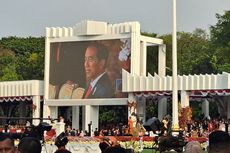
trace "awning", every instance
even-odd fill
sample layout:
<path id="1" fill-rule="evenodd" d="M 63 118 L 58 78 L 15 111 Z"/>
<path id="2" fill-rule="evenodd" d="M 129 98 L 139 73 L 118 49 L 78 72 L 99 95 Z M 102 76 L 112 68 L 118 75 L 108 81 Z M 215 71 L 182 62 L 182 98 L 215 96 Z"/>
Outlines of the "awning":
<path id="1" fill-rule="evenodd" d="M 22 101 L 32 101 L 33 100 L 33 96 L 17 96 L 13 97 L 0 97 L 0 102 L 7 102 Z M 43 96 L 40 96 L 40 101 L 43 101 Z"/>
<path id="2" fill-rule="evenodd" d="M 189 96 L 192 98 L 202 98 L 202 97 L 204 98 L 212 96 L 229 96 L 230 94 L 230 89 L 225 89 L 227 90 L 199 90 L 187 91 L 189 92 Z M 134 95 L 138 97 L 144 96 L 145 97 L 151 97 L 160 96 L 171 97 L 172 95 L 172 91 L 147 91 L 145 92 L 135 92 Z M 180 94 L 180 91 L 177 92 Z"/>
<path id="3" fill-rule="evenodd" d="M 31 101 L 33 97 L 31 96 L 22 96 L 18 97 L 0 97 L 0 102 L 7 102 L 20 101 Z"/>

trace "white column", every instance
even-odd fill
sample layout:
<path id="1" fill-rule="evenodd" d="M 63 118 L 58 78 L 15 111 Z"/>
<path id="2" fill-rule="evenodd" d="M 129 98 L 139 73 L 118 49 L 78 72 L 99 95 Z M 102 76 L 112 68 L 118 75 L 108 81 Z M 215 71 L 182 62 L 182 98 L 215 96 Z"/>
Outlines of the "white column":
<path id="1" fill-rule="evenodd" d="M 56 123 L 56 135 L 58 136 L 60 133 L 65 132 L 65 123 L 61 122 L 57 122 L 59 123 Z"/>
<path id="2" fill-rule="evenodd" d="M 40 118 L 41 117 L 40 114 L 40 108 L 41 110 L 40 103 L 40 96 L 38 95 L 34 96 L 33 97 L 33 105 L 32 103 L 33 106 L 32 107 L 33 111 L 32 109 L 33 114 L 33 118 Z M 40 122 L 41 121 L 37 119 L 32 121 L 34 122 L 31 124 L 35 125 L 38 125 Z"/>
<path id="3" fill-rule="evenodd" d="M 99 106 L 91 106 L 91 119 L 92 123 L 91 128 L 92 132 L 91 130 L 91 137 L 93 133 L 93 132 L 95 129 L 96 128 L 100 127 L 99 126 Z"/>
<path id="4" fill-rule="evenodd" d="M 80 115 L 79 111 L 80 112 L 79 110 L 79 106 L 72 106 L 72 128 L 79 129 L 79 118 L 80 120 L 79 113 Z"/>
<path id="5" fill-rule="evenodd" d="M 161 98 L 158 102 L 158 119 L 161 120 L 162 120 L 165 115 L 167 115 L 167 99 L 168 98 L 165 97 Z"/>
<path id="6" fill-rule="evenodd" d="M 202 113 L 203 113 L 205 117 L 209 117 L 209 101 L 207 99 L 204 99 L 203 103 L 202 101 Z"/>
<path id="7" fill-rule="evenodd" d="M 81 126 L 82 130 L 86 130 L 87 128 L 88 127 L 84 125 L 86 125 L 85 121 L 86 123 L 86 106 L 81 106 L 82 114 L 82 119 L 81 117 L 82 123 L 82 128 Z"/>
<path id="8" fill-rule="evenodd" d="M 161 76 L 165 76 L 166 74 L 166 45 L 164 44 L 162 45 L 160 45 L 158 49 L 158 60 L 159 58 L 158 63 L 158 75 Z"/>
<path id="9" fill-rule="evenodd" d="M 94 106 L 86 105 L 85 108 L 85 115 L 84 126 L 84 130 L 87 130 L 89 133 L 88 128 L 88 124 L 92 123 L 91 128 L 91 135 L 93 134 L 92 131 L 96 128 L 98 128 L 99 114 L 99 106 Z"/>
<path id="10" fill-rule="evenodd" d="M 66 117 L 66 121 L 69 120 L 71 120 L 72 110 L 72 106 L 69 106 L 66 111 L 67 116 Z"/>
<path id="11" fill-rule="evenodd" d="M 49 106 L 45 104 L 43 106 L 43 118 L 49 118 L 50 117 L 52 119 L 57 119 L 58 115 L 58 107 L 56 106 Z M 50 123 L 52 123 L 48 120 L 47 120 L 44 122 Z"/>
<path id="12" fill-rule="evenodd" d="M 143 121 L 143 124 L 146 120 L 146 97 L 142 96 L 143 97 L 139 97 L 137 101 L 137 115 L 139 118 L 140 119 Z"/>
<path id="13" fill-rule="evenodd" d="M 51 116 L 50 107 L 48 105 L 44 104 L 43 107 L 43 118 L 47 118 Z"/>
<path id="14" fill-rule="evenodd" d="M 141 49 L 139 50 L 141 50 L 140 57 L 140 64 L 141 76 L 146 76 L 146 72 L 147 62 L 147 51 L 146 46 L 147 48 L 146 43 L 145 41 L 142 41 L 140 45 Z"/>
<path id="15" fill-rule="evenodd" d="M 230 119 L 230 102 L 228 100 L 227 105 L 227 119 Z"/>
<path id="16" fill-rule="evenodd" d="M 178 95 L 177 72 L 177 38 L 176 21 L 176 0 L 173 0 L 173 31 L 172 38 L 173 36 L 172 47 L 172 63 L 173 68 L 172 85 L 172 91 L 173 93 L 172 98 L 173 96 L 172 105 L 172 130 L 174 131 L 178 131 L 179 129 L 178 109 Z M 177 132 L 176 133 L 172 133 L 176 135 L 180 133 Z"/>
<path id="17" fill-rule="evenodd" d="M 56 106 L 49 106 L 50 110 L 50 116 L 53 120 L 54 119 L 58 118 L 58 107 Z"/>
<path id="18" fill-rule="evenodd" d="M 189 106 L 189 92 L 182 90 L 181 93 L 181 107 L 184 108 Z"/>

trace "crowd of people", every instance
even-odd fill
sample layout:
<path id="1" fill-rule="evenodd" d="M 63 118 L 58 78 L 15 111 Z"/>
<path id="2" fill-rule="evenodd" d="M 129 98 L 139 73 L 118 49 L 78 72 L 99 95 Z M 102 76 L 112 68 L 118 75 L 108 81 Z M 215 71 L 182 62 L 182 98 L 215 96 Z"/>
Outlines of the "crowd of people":
<path id="1" fill-rule="evenodd" d="M 77 136 L 81 137 L 88 136 L 100 136 L 102 139 L 99 146 L 102 152 L 103 153 L 112 153 L 111 149 L 115 151 L 118 150 L 122 153 L 122 150 L 127 151 L 118 144 L 117 140 L 108 139 L 107 135 L 108 136 L 127 136 L 134 135 L 136 129 L 138 137 L 148 136 L 157 131 L 151 131 L 145 130 L 144 125 L 141 121 L 137 120 L 134 126 L 134 122 L 129 121 L 127 125 L 120 124 L 116 125 L 108 124 L 105 126 L 101 126 L 101 129 L 95 129 L 91 134 L 87 131 L 73 129 L 67 124 L 65 132 L 55 138 L 55 144 L 58 148 L 55 153 L 70 153 L 70 151 L 66 150 L 65 146 L 68 142 L 68 136 Z M 211 120 L 207 118 L 204 118 L 200 120 L 190 120 L 185 128 L 182 133 L 182 137 L 188 137 L 197 138 L 202 137 L 207 139 L 208 145 L 207 149 L 209 153 L 213 153 L 223 149 L 230 150 L 230 137 L 228 133 L 228 126 L 227 122 L 219 118 L 216 118 Z M 31 137 L 31 135 L 22 137 L 19 143 L 16 148 L 11 134 L 6 132 L 7 133 L 0 133 L 0 153 L 4 152 L 8 153 L 31 153 L 29 152 L 37 153 L 41 152 L 42 145 L 41 144 L 42 141 L 34 137 Z M 201 145 L 200 141 L 196 140 L 189 141 L 185 143 L 187 145 L 183 146 L 185 153 L 198 153 L 203 151 Z M 165 116 L 159 123 L 161 128 L 160 129 L 159 136 L 163 135 L 164 136 L 169 135 L 171 125 L 170 116 Z M 227 151 L 223 151 L 223 153 L 228 153 Z M 32 151 L 36 148 L 36 152 Z"/>
<path id="2" fill-rule="evenodd" d="M 42 151 L 42 144 L 40 140 L 34 137 L 25 137 L 21 139 L 20 140 L 17 146 L 15 143 L 13 137 L 8 133 L 0 133 L 0 153 L 41 153 Z M 105 138 L 100 142 L 99 147 L 100 148 L 102 153 L 127 153 L 127 150 L 121 147 L 117 141 L 116 139 L 111 139 L 113 138 L 107 139 Z M 68 150 L 67 150 L 65 146 L 67 145 L 68 141 L 68 139 L 65 133 L 63 132 L 57 136 L 55 140 L 55 145 L 57 146 L 57 150 L 53 153 L 72 153 Z"/>
<path id="3" fill-rule="evenodd" d="M 26 137 L 22 138 L 16 148 L 14 141 L 10 134 L 6 133 L 0 133 L 0 153 L 41 153 L 42 146 L 39 140 L 33 137 Z"/>
<path id="4" fill-rule="evenodd" d="M 42 145 L 40 141 L 36 138 L 32 137 L 26 137 L 22 138 L 17 146 L 15 145 L 14 140 L 8 133 L 0 133 L 0 153 L 41 153 L 42 149 Z M 208 153 L 230 153 L 230 138 L 229 133 L 219 130 L 215 130 L 210 133 L 208 137 L 209 139 L 209 144 L 207 150 Z M 128 153 L 129 151 L 128 149 L 122 148 L 116 139 L 112 137 L 111 138 L 105 137 L 100 141 L 99 148 L 100 148 L 102 153 Z M 66 149 L 65 146 L 68 142 L 68 139 L 65 133 L 63 131 L 55 140 L 55 145 L 59 148 L 53 153 L 72 153 Z M 201 145 L 198 141 L 191 141 L 186 144 L 185 148 L 184 153 L 202 153 L 203 151 Z"/>
<path id="5" fill-rule="evenodd" d="M 130 118 L 127 124 L 118 123 L 120 124 L 108 124 L 100 127 L 100 129 L 96 128 L 93 130 L 91 136 L 126 136 L 133 135 L 136 129 L 140 134 L 147 136 L 152 136 L 151 132 L 152 133 L 154 133 L 158 130 L 161 130 L 157 132 L 162 132 L 161 134 L 167 135 L 167 134 L 171 133 L 171 129 L 172 123 L 171 119 L 169 115 L 167 115 L 160 121 L 156 124 L 160 124 L 161 125 L 156 125 L 158 128 L 150 130 L 146 130 L 143 123 L 142 122 L 138 120 L 134 123 Z M 208 119 L 209 118 L 204 118 L 202 119 L 193 119 L 187 122 L 185 127 L 182 129 L 184 137 L 194 137 L 192 138 L 201 137 L 207 137 L 212 131 L 217 130 L 227 131 L 228 133 L 228 122 L 222 119 L 218 118 Z M 89 136 L 89 131 L 85 130 L 70 128 L 72 127 L 68 124 L 66 127 L 66 134 L 69 136 Z M 157 117 L 156 120 L 158 120 Z"/>
<path id="6" fill-rule="evenodd" d="M 224 131 L 218 130 L 214 130 L 214 131 L 210 133 L 208 137 L 209 139 L 209 144 L 207 148 L 207 152 L 210 153 L 230 153 L 230 138 L 229 133 L 228 133 Z M 187 143 L 185 147 L 185 153 L 203 153 L 203 151 L 201 145 L 198 141 L 191 141 Z"/>

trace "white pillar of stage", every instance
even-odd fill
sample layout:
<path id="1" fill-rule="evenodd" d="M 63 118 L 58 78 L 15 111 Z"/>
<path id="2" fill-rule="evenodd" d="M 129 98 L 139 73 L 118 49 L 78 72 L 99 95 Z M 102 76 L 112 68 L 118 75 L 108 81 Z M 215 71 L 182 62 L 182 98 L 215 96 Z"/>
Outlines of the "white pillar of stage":
<path id="1" fill-rule="evenodd" d="M 33 100 L 32 104 L 33 102 L 32 106 L 33 105 L 32 107 L 33 111 L 32 109 L 33 114 L 33 118 L 40 118 L 41 117 L 40 114 L 41 105 L 40 104 L 40 95 L 35 95 L 37 96 L 33 96 L 32 102 Z M 36 119 L 37 120 L 33 120 L 32 124 L 34 125 L 38 125 L 40 122 L 40 120 Z"/>
<path id="2" fill-rule="evenodd" d="M 49 106 L 45 104 L 43 106 L 43 118 L 47 118 L 56 119 L 58 118 L 58 107 L 56 106 Z M 45 120 L 45 122 L 50 123 L 52 122 L 49 120 Z"/>
<path id="3" fill-rule="evenodd" d="M 202 103 L 202 113 L 203 113 L 205 117 L 209 117 L 209 101 L 206 99 L 204 99 Z"/>
<path id="4" fill-rule="evenodd" d="M 82 130 L 86 130 L 87 128 L 88 127 L 84 125 L 88 125 L 86 123 L 86 118 L 85 120 L 86 116 L 86 106 L 81 106 L 82 114 L 82 119 L 81 117 L 82 123 L 82 128 L 81 126 Z"/>
<path id="5" fill-rule="evenodd" d="M 65 120 L 67 121 L 73 119 L 71 118 L 72 112 L 72 106 L 68 106 L 68 107 L 66 111 L 66 119 Z"/>
<path id="6" fill-rule="evenodd" d="M 49 106 L 45 104 L 43 106 L 43 118 L 46 118 L 51 117 L 51 113 L 50 106 Z M 51 123 L 49 121 L 46 122 Z"/>
<path id="7" fill-rule="evenodd" d="M 158 59 L 161 59 L 159 60 L 158 61 L 158 75 L 161 76 L 165 76 L 166 74 L 166 45 L 164 44 L 162 45 L 160 45 L 158 49 Z"/>
<path id="8" fill-rule="evenodd" d="M 65 132 L 65 123 L 61 122 L 57 122 L 59 123 L 56 123 L 56 134 L 57 136 L 63 132 Z"/>
<path id="9" fill-rule="evenodd" d="M 158 102 L 158 119 L 161 120 L 162 120 L 165 115 L 167 115 L 167 99 L 168 98 L 165 97 L 161 98 Z"/>
<path id="10" fill-rule="evenodd" d="M 181 93 L 181 107 L 184 108 L 189 106 L 189 92 L 182 90 Z"/>
<path id="11" fill-rule="evenodd" d="M 140 120 L 141 120 L 144 124 L 146 120 L 146 97 L 142 96 L 143 97 L 139 97 L 137 101 L 137 115 Z"/>
<path id="12" fill-rule="evenodd" d="M 147 57 L 146 59 L 147 55 L 147 51 L 146 42 L 144 41 L 142 41 L 140 45 L 141 51 L 140 57 L 141 55 L 140 60 L 141 65 L 140 63 L 141 76 L 146 76 L 146 72 L 147 62 Z"/>
<path id="13" fill-rule="evenodd" d="M 72 106 L 72 128 L 79 129 L 79 122 L 80 116 L 79 118 L 80 112 L 79 114 L 80 111 L 79 106 Z"/>
<path id="14" fill-rule="evenodd" d="M 93 130 L 94 132 L 95 128 L 98 128 L 99 116 L 99 106 L 94 106 L 86 105 L 85 108 L 84 115 L 82 116 L 85 116 L 84 123 L 84 130 L 87 130 L 89 133 L 88 129 L 88 125 L 91 124 L 91 137 L 93 133 Z"/>
<path id="15" fill-rule="evenodd" d="M 50 117 L 53 119 L 58 118 L 58 107 L 56 106 L 49 106 L 50 110 Z"/>
<path id="16" fill-rule="evenodd" d="M 230 102 L 228 100 L 227 107 L 227 119 L 230 119 Z"/>

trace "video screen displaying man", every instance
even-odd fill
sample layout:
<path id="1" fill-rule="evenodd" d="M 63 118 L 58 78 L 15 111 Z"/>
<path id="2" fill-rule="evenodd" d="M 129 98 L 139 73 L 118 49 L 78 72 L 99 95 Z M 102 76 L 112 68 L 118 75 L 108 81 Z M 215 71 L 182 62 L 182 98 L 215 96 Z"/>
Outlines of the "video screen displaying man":
<path id="1" fill-rule="evenodd" d="M 95 43 L 93 44 L 92 44 L 88 47 L 87 48 L 85 52 L 85 62 L 84 62 L 86 78 L 88 80 L 87 87 L 84 93 L 84 98 L 113 98 L 115 93 L 114 91 L 114 87 L 112 85 L 111 81 L 108 76 L 106 70 L 106 64 L 108 56 L 108 51 L 106 47 L 100 44 Z"/>
<path id="2" fill-rule="evenodd" d="M 130 69 L 130 56 L 131 52 L 130 47 L 130 38 L 124 39 L 116 39 L 106 40 L 86 41 L 60 42 L 50 43 L 50 58 L 49 81 L 49 91 L 48 95 L 49 99 L 83 99 L 118 98 L 127 98 L 127 93 L 122 93 L 122 73 L 121 75 L 122 69 L 129 71 Z"/>

